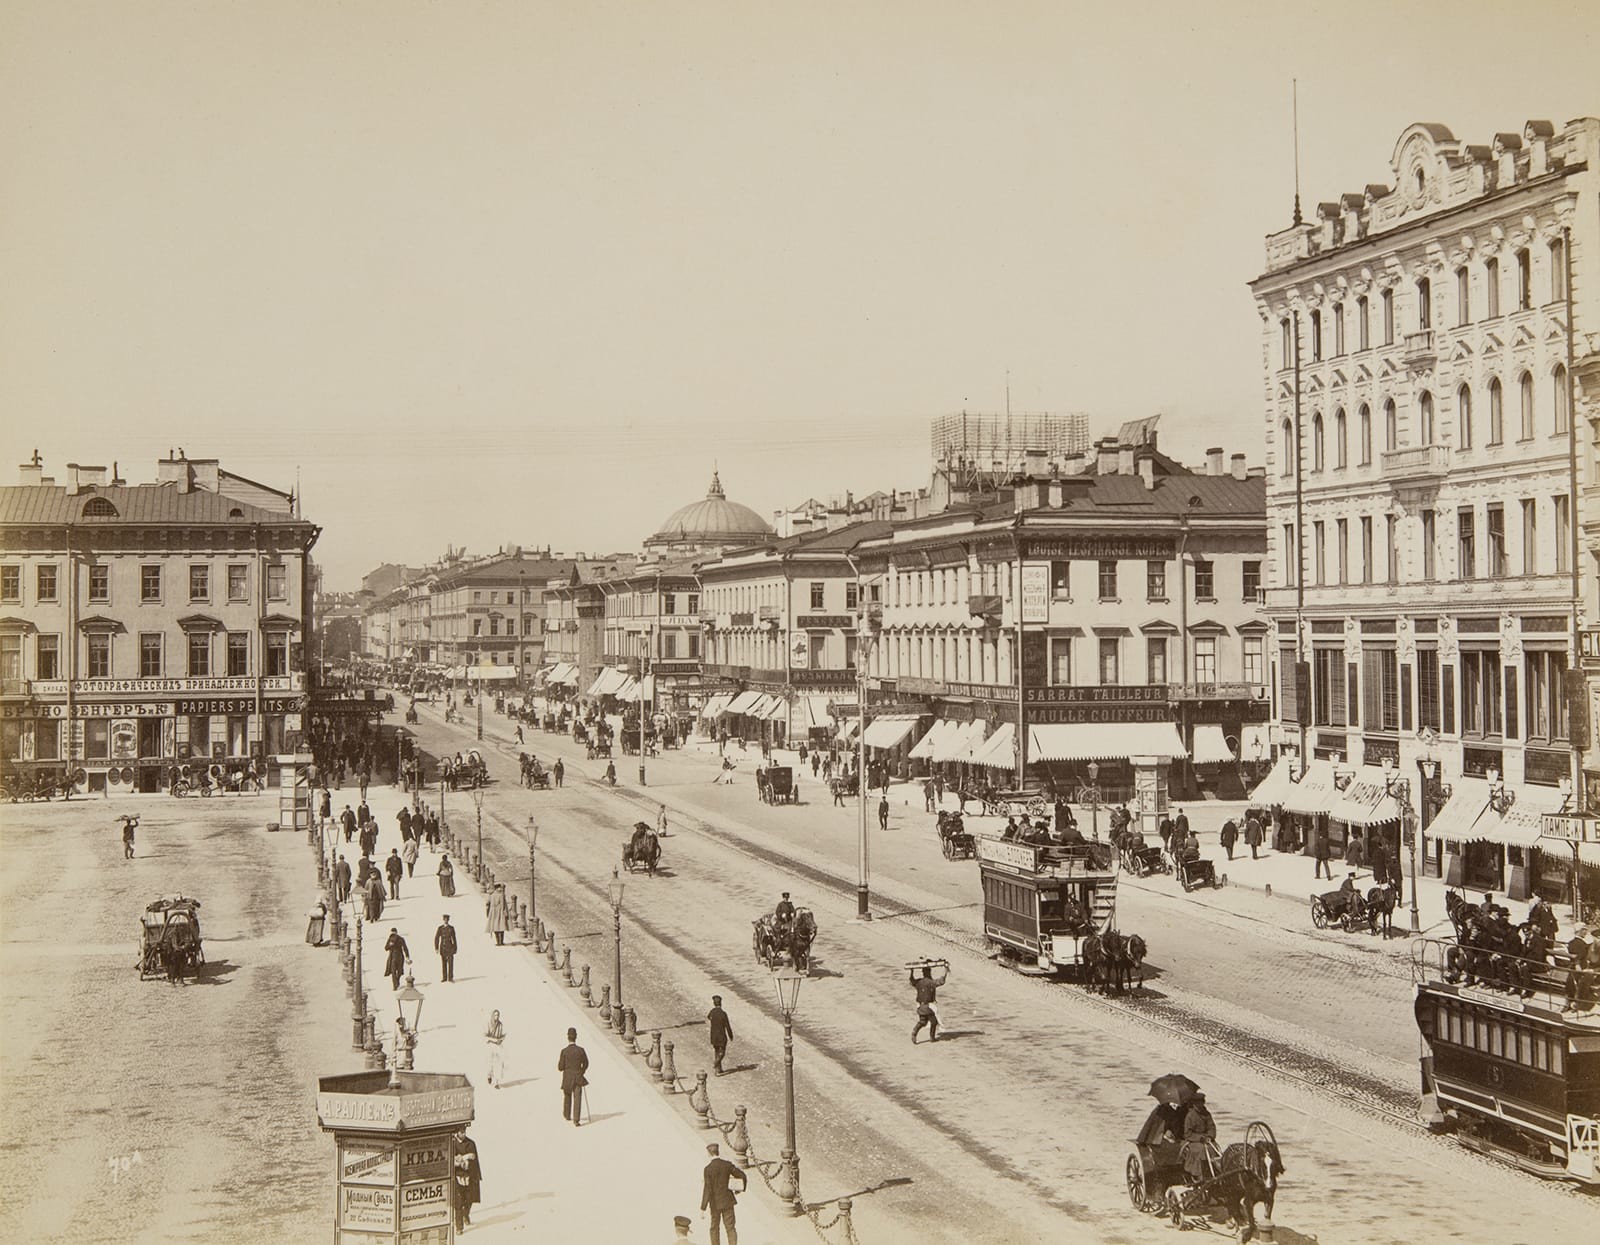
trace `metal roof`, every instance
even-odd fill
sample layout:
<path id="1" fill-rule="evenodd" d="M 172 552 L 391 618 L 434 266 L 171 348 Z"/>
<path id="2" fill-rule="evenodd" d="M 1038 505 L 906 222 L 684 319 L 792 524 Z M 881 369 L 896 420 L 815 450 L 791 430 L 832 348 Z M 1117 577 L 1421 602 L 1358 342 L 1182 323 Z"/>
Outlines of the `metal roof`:
<path id="1" fill-rule="evenodd" d="M 234 525 L 239 524 L 310 525 L 305 519 L 258 507 L 231 497 L 200 489 L 182 490 L 174 483 L 121 486 L 95 486 L 73 494 L 62 485 L 22 485 L 0 486 L 0 525 L 47 525 L 73 523 L 113 525 L 122 524 Z M 94 499 L 102 499 L 116 509 L 116 515 L 97 515 L 84 509 Z"/>

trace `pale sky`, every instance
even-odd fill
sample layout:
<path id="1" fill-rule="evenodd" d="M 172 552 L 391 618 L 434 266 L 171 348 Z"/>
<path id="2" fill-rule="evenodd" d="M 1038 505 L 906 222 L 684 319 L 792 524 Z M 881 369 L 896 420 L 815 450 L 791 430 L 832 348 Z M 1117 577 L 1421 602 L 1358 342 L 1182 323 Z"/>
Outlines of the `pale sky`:
<path id="1" fill-rule="evenodd" d="M 1288 225 L 1292 198 L 1290 78 L 1300 79 L 1301 184 L 1305 206 L 1393 177 L 1387 161 L 1404 126 L 1428 119 L 1477 144 L 1527 121 L 1600 114 L 1600 7 L 1592 3 L 1083 4 L 1014 2 L 598 3 L 282 0 L 252 4 L 4 0 L 0 15 L 0 480 L 37 445 L 48 466 L 118 460 L 127 479 L 145 481 L 171 445 L 277 486 L 301 485 L 330 587 L 350 587 L 378 561 L 431 561 L 451 543 L 482 551 L 508 541 L 567 550 L 632 549 L 675 507 L 702 494 L 715 460 L 730 496 L 765 513 L 808 496 L 926 484 L 929 419 L 946 411 L 1003 409 L 1008 369 L 1014 410 L 1085 411 L 1097 436 L 1127 419 L 1162 411 L 1163 448 L 1193 460 L 1211 443 L 1262 460 L 1260 328 L 1244 283 L 1260 271 L 1263 235 Z"/>

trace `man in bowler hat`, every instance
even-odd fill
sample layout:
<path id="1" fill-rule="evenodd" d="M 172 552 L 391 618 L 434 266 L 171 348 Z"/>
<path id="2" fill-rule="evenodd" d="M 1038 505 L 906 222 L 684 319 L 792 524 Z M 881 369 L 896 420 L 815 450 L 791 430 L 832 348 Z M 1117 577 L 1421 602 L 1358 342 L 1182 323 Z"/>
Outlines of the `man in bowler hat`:
<path id="1" fill-rule="evenodd" d="M 589 1064 L 588 1056 L 582 1047 L 577 1044 L 577 1033 L 575 1028 L 569 1028 L 567 1032 L 568 1044 L 560 1053 L 557 1068 L 562 1074 L 563 1118 L 571 1121 L 575 1127 L 580 1124 L 582 1101 L 582 1090 L 587 1084 L 585 1073 Z"/>

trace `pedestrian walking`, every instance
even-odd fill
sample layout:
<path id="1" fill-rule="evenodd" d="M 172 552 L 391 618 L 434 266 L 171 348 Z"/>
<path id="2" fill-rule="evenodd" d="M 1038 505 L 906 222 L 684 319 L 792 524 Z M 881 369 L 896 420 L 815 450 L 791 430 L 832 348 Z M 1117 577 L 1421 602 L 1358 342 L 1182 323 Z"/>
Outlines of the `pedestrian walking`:
<path id="1" fill-rule="evenodd" d="M 940 1024 L 937 1008 L 937 990 L 947 981 L 949 969 L 948 962 L 943 960 L 921 965 L 921 977 L 914 966 L 910 971 L 910 981 L 915 991 L 917 1006 L 917 1019 L 911 1035 L 912 1042 L 916 1045 L 918 1035 L 925 1025 L 929 1028 L 930 1041 L 936 1041 Z M 932 971 L 936 965 L 940 967 L 939 975 L 935 978 Z"/>
<path id="2" fill-rule="evenodd" d="M 385 945 L 386 957 L 384 975 L 389 976 L 394 990 L 398 990 L 402 974 L 412 961 L 408 946 L 397 927 L 392 927 Z"/>
<path id="3" fill-rule="evenodd" d="M 737 1245 L 736 1215 L 736 1195 L 729 1185 L 730 1180 L 737 1178 L 741 1186 L 739 1192 L 743 1193 L 748 1188 L 745 1173 L 737 1166 L 721 1158 L 719 1144 L 707 1143 L 706 1150 L 710 1159 L 703 1170 L 702 1216 L 709 1214 L 709 1232 L 711 1245 L 721 1245 L 720 1229 L 726 1227 L 729 1245 Z"/>
<path id="4" fill-rule="evenodd" d="M 504 883 L 497 883 L 486 901 L 486 929 L 494 935 L 497 946 L 503 946 L 507 923 L 507 907 Z"/>
<path id="5" fill-rule="evenodd" d="M 1233 858 L 1233 849 L 1238 837 L 1238 828 L 1236 822 L 1230 817 L 1223 824 L 1220 834 L 1220 841 L 1230 862 Z"/>
<path id="6" fill-rule="evenodd" d="M 1360 836 L 1352 832 L 1348 837 L 1345 852 L 1345 862 L 1350 868 L 1359 871 L 1365 863 L 1363 845 Z"/>
<path id="7" fill-rule="evenodd" d="M 356 816 L 347 802 L 340 815 L 340 820 L 343 827 L 345 841 L 348 845 L 353 839 L 357 826 Z"/>
<path id="8" fill-rule="evenodd" d="M 442 922 L 435 932 L 434 945 L 441 958 L 441 982 L 453 982 L 454 962 L 458 947 L 457 931 L 450 923 L 450 917 L 446 913 L 442 918 Z"/>
<path id="9" fill-rule="evenodd" d="M 391 854 L 385 861 L 384 870 L 389 882 L 389 896 L 396 900 L 400 899 L 400 882 L 405 872 L 404 863 L 400 856 L 398 849 L 391 849 Z"/>
<path id="10" fill-rule="evenodd" d="M 357 807 L 356 814 L 358 827 L 363 828 L 370 824 L 372 820 L 370 809 L 366 801 L 366 793 L 363 787 L 360 801 Z"/>
<path id="11" fill-rule="evenodd" d="M 657 832 L 660 837 L 668 837 L 668 822 L 667 809 L 665 804 L 660 804 L 657 820 Z"/>
<path id="12" fill-rule="evenodd" d="M 410 878 L 414 876 L 414 867 L 419 855 L 418 836 L 414 835 L 407 839 L 405 844 L 401 851 L 401 857 L 405 865 L 406 877 Z"/>
<path id="13" fill-rule="evenodd" d="M 1190 830 L 1190 824 L 1184 809 L 1178 808 L 1174 824 L 1174 833 L 1181 842 L 1188 837 Z"/>
<path id="14" fill-rule="evenodd" d="M 368 878 L 365 895 L 365 908 L 366 918 L 369 923 L 377 922 L 381 917 L 386 896 L 381 876 L 374 869 Z"/>
<path id="15" fill-rule="evenodd" d="M 125 859 L 133 859 L 135 850 L 135 827 L 137 823 L 137 817 L 123 816 L 123 822 L 122 839 L 124 850 Z"/>
<path id="16" fill-rule="evenodd" d="M 935 798 L 934 783 L 931 777 L 924 781 L 923 786 L 923 791 L 925 803 L 925 811 L 930 813 L 935 811 Z"/>
<path id="17" fill-rule="evenodd" d="M 723 1063 L 728 1045 L 733 1040 L 733 1032 L 729 1018 L 722 1006 L 722 995 L 712 995 L 712 1007 L 707 1016 L 710 1040 L 714 1058 L 714 1069 L 717 1076 L 724 1075 Z"/>
<path id="18" fill-rule="evenodd" d="M 1325 826 L 1319 826 L 1314 829 L 1314 880 L 1325 876 L 1331 883 L 1331 867 L 1329 863 L 1329 847 L 1327 830 Z"/>
<path id="19" fill-rule="evenodd" d="M 488 1084 L 497 1088 L 503 1087 L 505 1078 L 504 1045 L 506 1034 L 499 1009 L 494 1009 L 485 1030 L 485 1039 L 488 1053 L 487 1078 Z"/>
<path id="20" fill-rule="evenodd" d="M 552 776 L 554 785 L 557 789 L 562 787 L 564 778 L 564 765 L 561 759 L 557 758 L 552 767 Z"/>
<path id="21" fill-rule="evenodd" d="M 728 785 L 733 785 L 733 775 L 735 767 L 731 759 L 724 756 L 722 760 L 720 769 L 713 781 L 713 785 L 724 783 Z"/>
<path id="22" fill-rule="evenodd" d="M 349 864 L 343 855 L 338 854 L 334 870 L 335 892 L 337 901 L 343 903 L 349 898 L 351 891 L 351 882 L 352 872 Z"/>
<path id="23" fill-rule="evenodd" d="M 1174 823 L 1170 817 L 1163 816 L 1158 824 L 1158 829 L 1162 842 L 1162 850 L 1170 856 L 1172 851 L 1172 840 L 1174 832 Z"/>
<path id="24" fill-rule="evenodd" d="M 844 788 L 843 781 L 839 782 L 830 782 L 835 806 L 841 807 L 845 807 Z"/>
<path id="25" fill-rule="evenodd" d="M 810 758 L 811 767 L 814 779 L 818 776 L 821 765 L 821 753 L 813 751 Z"/>
<path id="26" fill-rule="evenodd" d="M 1246 814 L 1244 833 L 1245 843 L 1249 846 L 1252 860 L 1259 859 L 1258 853 L 1263 837 L 1262 825 L 1257 813 L 1253 810 Z"/>
<path id="27" fill-rule="evenodd" d="M 409 840 L 412 834 L 412 815 L 409 806 L 403 804 L 397 814 L 397 819 L 403 843 Z"/>
<path id="28" fill-rule="evenodd" d="M 888 830 L 889 808 L 886 794 L 880 797 L 880 801 L 878 807 L 878 819 L 881 832 Z"/>
<path id="29" fill-rule="evenodd" d="M 453 1206 L 455 1222 L 455 1230 L 459 1235 L 470 1223 L 471 1207 L 481 1200 L 481 1172 L 476 1145 L 463 1130 L 458 1130 L 454 1137 L 452 1164 L 454 1171 L 454 1189 Z"/>
<path id="30" fill-rule="evenodd" d="M 585 1076 L 589 1063 L 587 1054 L 577 1042 L 577 1030 L 570 1027 L 567 1031 L 568 1044 L 561 1052 L 558 1058 L 557 1070 L 562 1073 L 563 1119 L 570 1120 L 576 1127 L 580 1124 L 583 1090 L 588 1083 Z"/>
<path id="31" fill-rule="evenodd" d="M 454 897 L 456 892 L 453 879 L 454 869 L 446 854 L 440 857 L 437 873 L 441 897 Z"/>
<path id="32" fill-rule="evenodd" d="M 331 804 L 331 792 L 324 786 L 320 792 L 319 815 L 319 821 L 324 824 L 332 819 Z"/>

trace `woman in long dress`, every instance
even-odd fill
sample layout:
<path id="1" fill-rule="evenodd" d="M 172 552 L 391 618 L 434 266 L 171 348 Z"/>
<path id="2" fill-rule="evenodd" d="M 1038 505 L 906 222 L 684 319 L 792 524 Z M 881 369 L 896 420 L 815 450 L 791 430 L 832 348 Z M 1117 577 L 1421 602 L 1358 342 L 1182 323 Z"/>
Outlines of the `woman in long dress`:
<path id="1" fill-rule="evenodd" d="M 438 878 L 441 897 L 453 897 L 455 893 L 453 877 L 454 869 L 447 855 L 442 855 L 438 868 Z"/>

